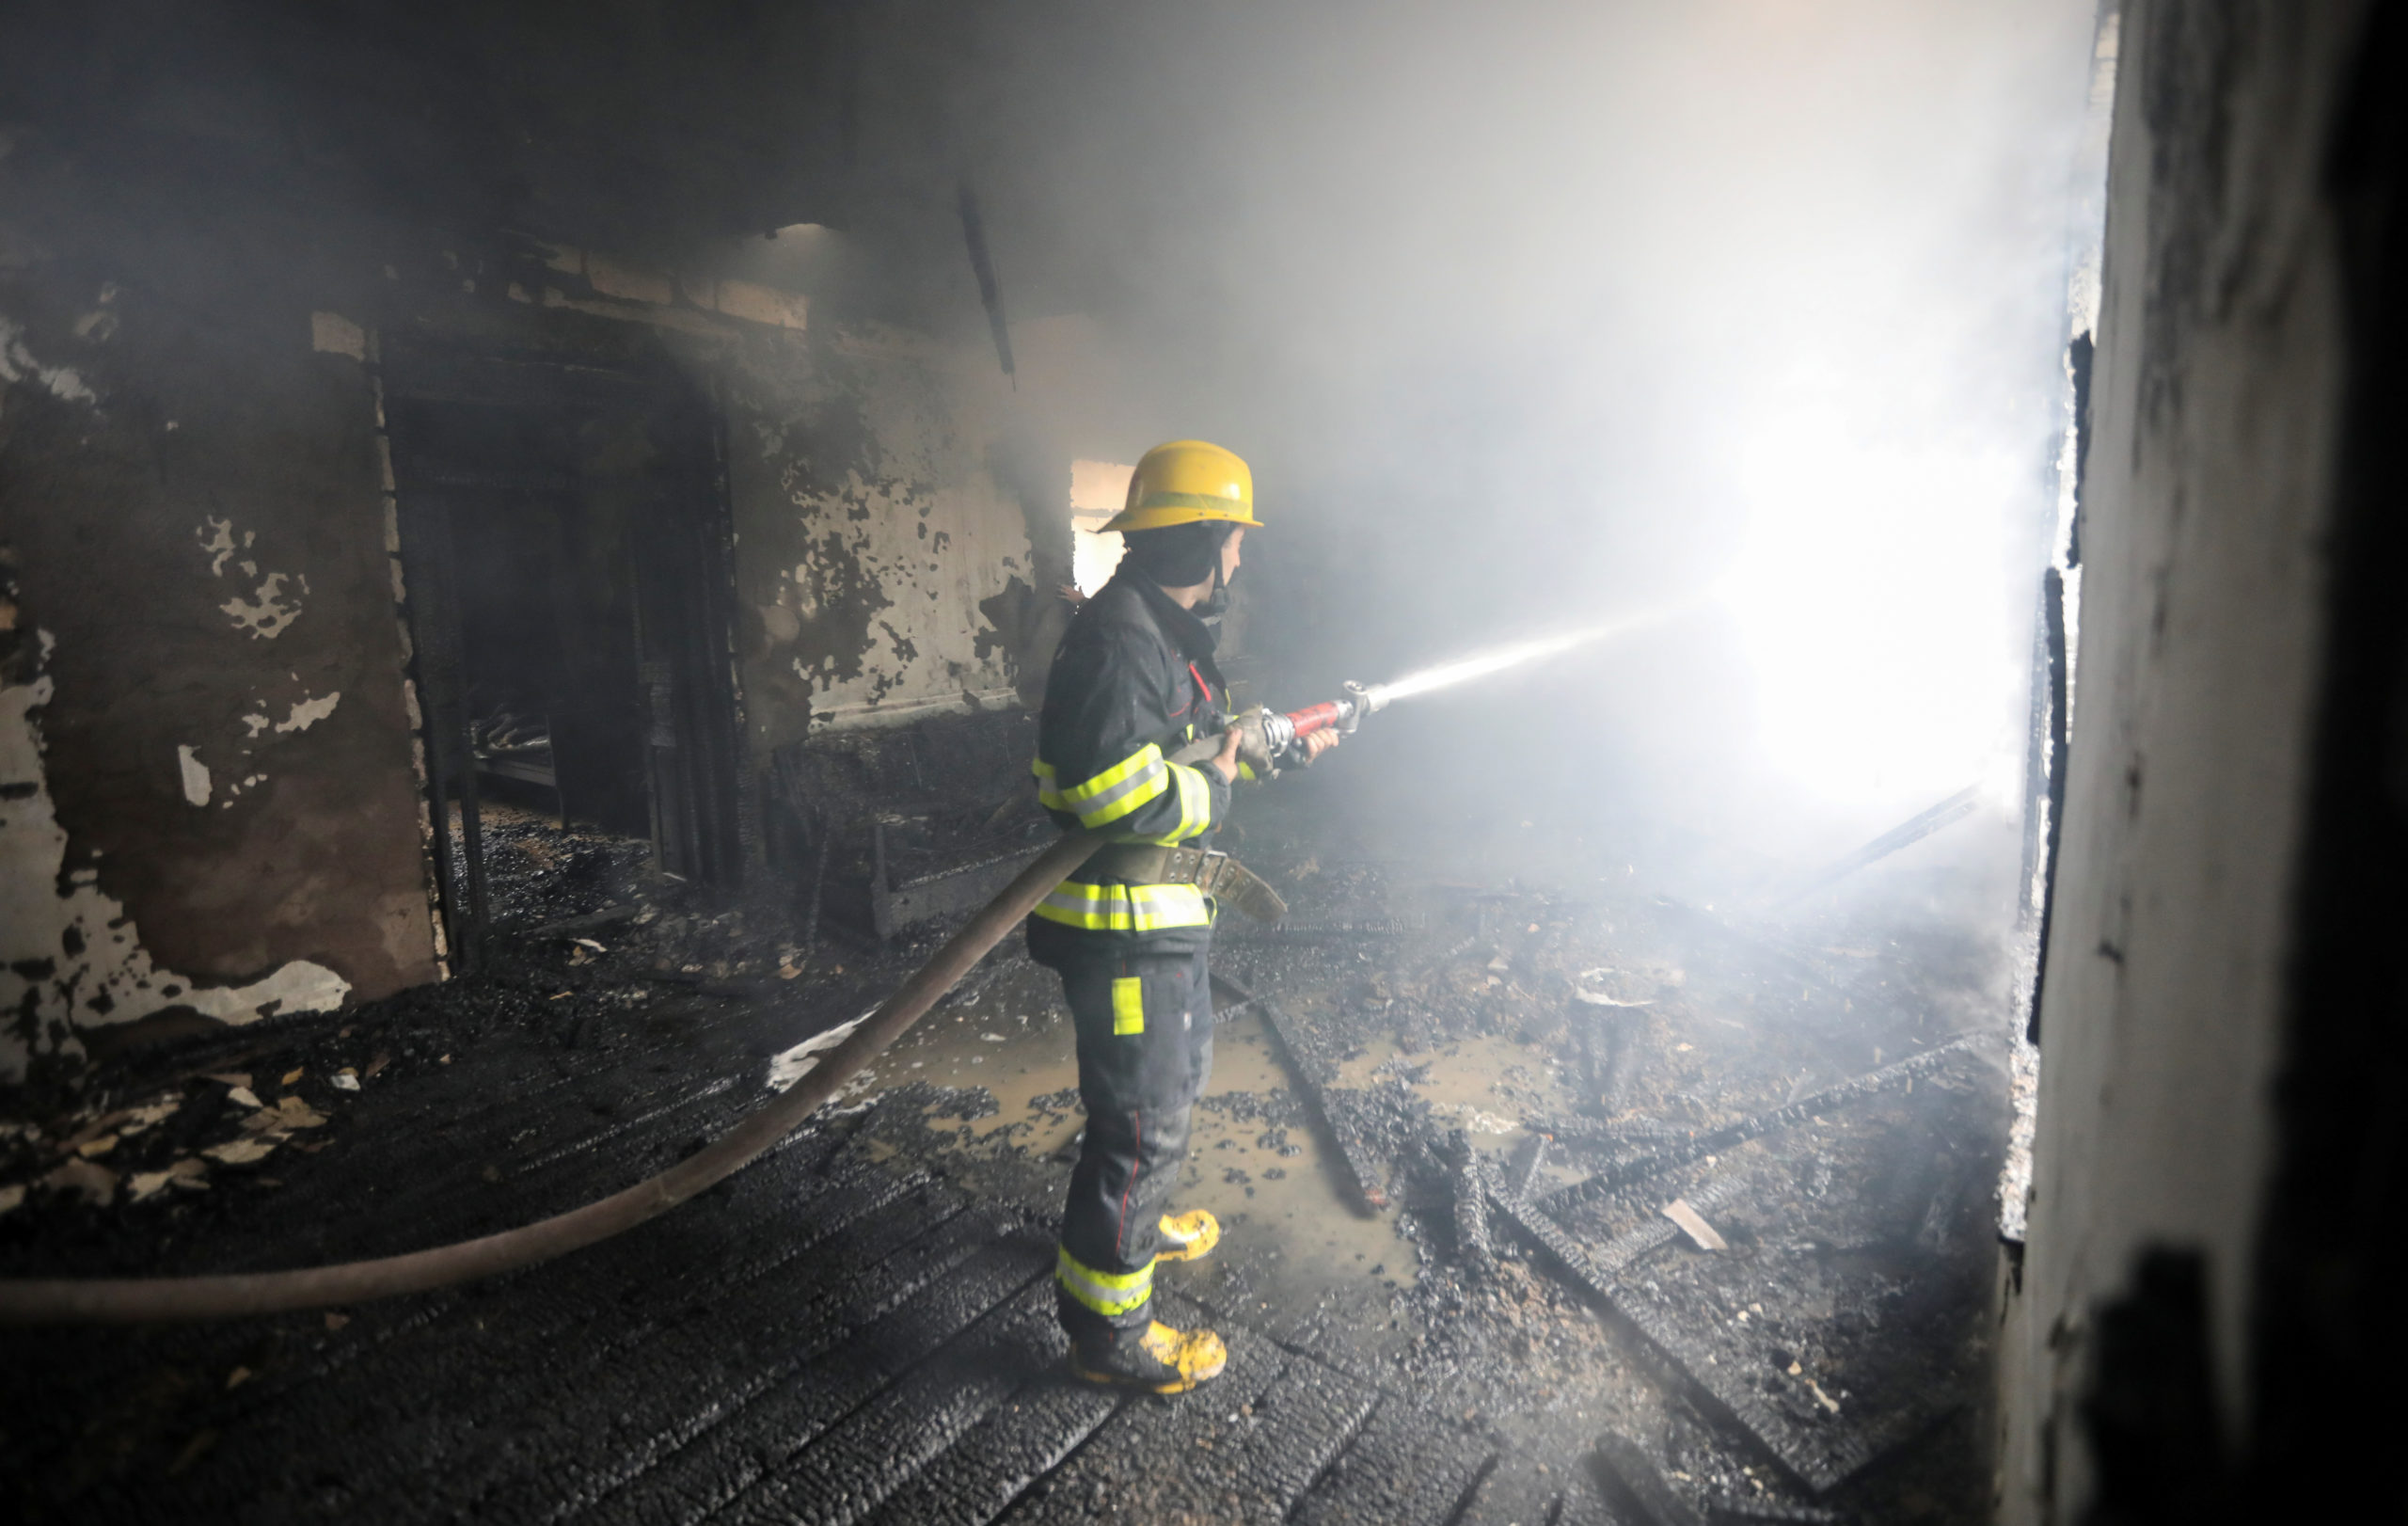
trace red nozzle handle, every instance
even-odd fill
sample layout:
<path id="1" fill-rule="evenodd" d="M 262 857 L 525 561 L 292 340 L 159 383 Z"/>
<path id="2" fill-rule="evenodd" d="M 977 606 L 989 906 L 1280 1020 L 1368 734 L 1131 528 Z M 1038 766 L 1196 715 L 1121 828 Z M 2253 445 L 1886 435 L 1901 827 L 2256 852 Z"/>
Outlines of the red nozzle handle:
<path id="1" fill-rule="evenodd" d="M 1287 714 L 1297 737 L 1301 738 L 1340 723 L 1344 716 L 1339 702 L 1323 702 L 1317 705 Z"/>

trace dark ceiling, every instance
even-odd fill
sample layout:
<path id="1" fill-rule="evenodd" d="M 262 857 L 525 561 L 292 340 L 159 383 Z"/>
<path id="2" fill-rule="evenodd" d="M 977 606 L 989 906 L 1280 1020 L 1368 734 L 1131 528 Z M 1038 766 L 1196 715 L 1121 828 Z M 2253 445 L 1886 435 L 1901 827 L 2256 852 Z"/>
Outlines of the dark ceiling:
<path id="1" fill-rule="evenodd" d="M 20 0 L 0 13 L 0 123 L 34 128 L 109 180 L 202 180 L 232 189 L 248 186 L 438 228 L 505 228 L 633 252 L 672 253 L 667 245 L 844 216 L 855 104 L 851 7 L 810 0 L 518 0 L 508 5 L 464 0 L 152 0 L 94 6 L 67 0 Z"/>

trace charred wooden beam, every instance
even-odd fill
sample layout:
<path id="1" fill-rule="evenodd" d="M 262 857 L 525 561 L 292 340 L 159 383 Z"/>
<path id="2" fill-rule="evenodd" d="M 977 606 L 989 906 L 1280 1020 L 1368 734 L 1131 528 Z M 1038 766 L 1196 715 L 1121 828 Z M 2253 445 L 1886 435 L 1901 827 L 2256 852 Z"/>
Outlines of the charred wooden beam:
<path id="1" fill-rule="evenodd" d="M 1655 1526 L 1707 1526 L 1703 1513 L 1674 1491 L 1659 1470 L 1637 1444 L 1620 1433 L 1608 1430 L 1602 1435 L 1594 1455 L 1608 1494 Z"/>
<path id="2" fill-rule="evenodd" d="M 1772 900 L 1773 907 L 1786 906 L 1916 842 L 1973 813 L 1979 807 L 1982 786 L 1968 787 L 1808 877 Z"/>
<path id="3" fill-rule="evenodd" d="M 1846 1512 L 1821 1506 L 1795 1504 L 1765 1500 L 1726 1499 L 1709 1502 L 1705 1512 L 1709 1526 L 1746 1526 L 1750 1523 L 1777 1523 L 1781 1526 L 1842 1526 L 1851 1518 Z"/>
<path id="4" fill-rule="evenodd" d="M 1539 1174 L 1545 1163 L 1550 1140 L 1546 1132 L 1535 1129 L 1517 1145 L 1506 1168 L 1500 1185 L 1505 1195 L 1518 1200 L 1527 1200 L 1539 1179 Z"/>
<path id="5" fill-rule="evenodd" d="M 1490 1236 L 1487 1201 L 1491 1189 L 1483 1158 L 1466 1132 L 1459 1128 L 1452 1132 L 1451 1146 L 1454 1196 L 1453 1211 L 1459 1261 L 1467 1276 L 1484 1277 L 1494 1272 L 1496 1258 Z"/>
<path id="6" fill-rule="evenodd" d="M 958 192 L 958 208 L 969 257 L 990 327 L 991 335 L 1002 371 L 1016 388 L 1016 371 L 999 283 L 986 235 L 983 215 L 974 193 L 968 184 L 962 184 Z"/>
<path id="7" fill-rule="evenodd" d="M 1906 1058 L 1806 1095 L 1788 1105 L 1716 1130 L 1696 1135 L 1682 1143 L 1619 1163 L 1550 1197 L 1545 1205 L 1552 1214 L 1600 1198 L 1634 1182 L 1806 1121 L 1822 1112 L 1901 1087 L 1972 1048 L 1979 1036 L 1969 1033 Z"/>
<path id="8" fill-rule="evenodd" d="M 1571 1118 L 1547 1118 L 1529 1121 L 1525 1126 L 1551 1137 L 1557 1143 L 1571 1148 L 1623 1149 L 1637 1145 L 1660 1147 L 1687 1140 L 1696 1131 L 1654 1119 L 1641 1119 L 1611 1122 L 1592 1119 Z"/>
<path id="9" fill-rule="evenodd" d="M 1671 1243 L 1680 1232 L 1673 1220 L 1657 1216 L 1608 1242 L 1592 1257 L 1594 1267 L 1605 1276 L 1616 1277 L 1637 1261 L 1656 1249 Z M 1751 1171 L 1735 1170 L 1719 1177 L 1682 1200 L 1701 1215 L 1717 1211 L 1733 1201 L 1754 1176 Z"/>
<path id="10" fill-rule="evenodd" d="M 1625 1007 L 1602 1009 L 1576 1001 L 1573 1008 L 1591 1100 L 1608 1113 L 1619 1110 L 1637 1066 L 1638 1038 L 1643 1019 L 1637 1009 Z"/>
<path id="11" fill-rule="evenodd" d="M 1668 1221 L 1645 1226 L 1592 1257 L 1538 1207 L 1491 1193 L 1493 1210 L 1557 1263 L 1625 1327 L 1637 1334 L 1685 1382 L 1699 1408 L 1749 1437 L 1790 1476 L 1814 1493 L 1825 1492 L 1932 1423 L 1943 1410 L 1912 1407 L 1863 1425 L 1800 1423 L 1771 1403 L 1737 1364 L 1719 1361 L 1648 1299 L 1633 1296 L 1620 1285 L 1619 1272 L 1639 1255 L 1668 1241 L 1673 1232 Z M 1693 1199 L 1713 1201 L 1707 1191 Z"/>

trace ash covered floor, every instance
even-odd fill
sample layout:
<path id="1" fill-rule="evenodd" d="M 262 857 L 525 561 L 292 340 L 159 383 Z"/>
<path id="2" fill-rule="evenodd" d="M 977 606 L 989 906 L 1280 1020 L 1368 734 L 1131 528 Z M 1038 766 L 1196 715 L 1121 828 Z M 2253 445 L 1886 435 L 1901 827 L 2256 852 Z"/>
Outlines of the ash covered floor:
<path id="1" fill-rule="evenodd" d="M 17 1515 L 29 1520 L 292 1519 L 1324 1520 L 1541 1522 L 1982 1518 L 1994 1185 L 2005 1125 L 1999 949 L 1955 900 L 1898 873 L 1824 911 L 1768 924 L 1607 883 L 1519 883 L 1427 861 L 1357 859 L 1270 811 L 1244 849 L 1292 901 L 1283 930 L 1224 926 L 1225 1016 L 1181 1202 L 1216 1211 L 1228 1234 L 1210 1261 L 1163 1273 L 1169 1320 L 1209 1322 L 1230 1340 L 1228 1374 L 1183 1399 L 1128 1398 L 1070 1385 L 1051 1312 L 1052 1228 L 1079 1122 L 1068 1021 L 1052 977 L 1006 945 L 812 1126 L 703 1199 L 608 1245 L 496 1281 L 356 1309 L 198 1327 L 0 1332 L 10 1375 L 0 1457 Z M 689 1152 L 762 1100 L 799 1042 L 867 1010 L 930 946 L 805 938 L 783 906 L 705 907 L 613 840 L 556 832 L 532 816 L 498 824 L 497 898 L 517 923 L 492 972 L 352 1010 L 212 1035 L 112 1065 L 101 1089 L 6 1140 L 0 1275 L 263 1269 L 414 1248 L 505 1228 L 610 1192 Z"/>

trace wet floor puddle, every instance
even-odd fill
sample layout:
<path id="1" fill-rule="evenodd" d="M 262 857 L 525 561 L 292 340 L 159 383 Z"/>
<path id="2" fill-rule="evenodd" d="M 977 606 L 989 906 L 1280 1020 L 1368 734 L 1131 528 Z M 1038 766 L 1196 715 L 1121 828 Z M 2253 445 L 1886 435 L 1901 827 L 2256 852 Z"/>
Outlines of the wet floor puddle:
<path id="1" fill-rule="evenodd" d="M 1258 1015 L 1242 1014 L 1219 1026 L 1212 1073 L 1198 1108 L 1178 1206 L 1209 1208 L 1225 1224 L 1228 1247 L 1254 1263 L 1256 1290 L 1275 1302 L 1312 1297 L 1332 1288 L 1409 1286 L 1419 1275 L 1419 1251 L 1398 1232 L 1398 1215 L 1361 1208 L 1317 1128 L 1277 1097 L 1291 1087 L 1282 1057 Z M 1033 1011 L 1024 998 L 991 997 L 935 1014 L 897 1042 L 877 1064 L 873 1091 L 917 1081 L 950 1089 L 985 1088 L 998 1100 L 995 1113 L 965 1122 L 937 1108 L 927 1121 L 936 1132 L 981 1142 L 1007 1130 L 1033 1156 L 1051 1157 L 1069 1144 L 1084 1121 L 1075 1099 L 1077 1073 L 1068 1013 L 1055 1005 Z M 1365 1088 L 1400 1070 L 1446 1126 L 1468 1129 L 1483 1148 L 1498 1152 L 1519 1138 L 1525 1117 L 1569 1110 L 1572 1091 L 1541 1052 L 1498 1037 L 1478 1037 L 1405 1057 L 1386 1038 L 1341 1064 L 1339 1085 Z M 1253 1099 L 1267 1101 L 1286 1123 L 1267 1120 Z"/>

